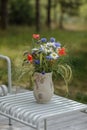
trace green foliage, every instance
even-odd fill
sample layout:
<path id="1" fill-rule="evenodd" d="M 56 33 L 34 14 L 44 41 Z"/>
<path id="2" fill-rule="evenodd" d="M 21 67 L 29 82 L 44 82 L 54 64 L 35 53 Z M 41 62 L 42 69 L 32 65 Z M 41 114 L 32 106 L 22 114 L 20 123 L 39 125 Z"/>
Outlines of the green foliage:
<path id="1" fill-rule="evenodd" d="M 33 80 L 32 76 L 34 71 L 34 67 L 30 64 L 25 64 L 25 66 L 22 65 L 22 63 L 23 63 L 21 59 L 23 58 L 21 57 L 22 58 L 17 57 L 16 59 L 12 61 L 12 78 L 14 82 L 15 85 L 16 83 L 16 86 L 20 86 L 20 84 L 25 83 L 25 85 L 28 81 L 29 83 L 27 87 L 29 88 L 32 88 L 33 84 Z"/>
<path id="2" fill-rule="evenodd" d="M 7 70 L 7 62 L 5 60 L 1 59 L 0 60 L 0 83 L 2 84 L 6 84 L 7 86 L 8 82 L 8 78 L 7 75 L 8 77 Z"/>
<path id="3" fill-rule="evenodd" d="M 80 92 L 79 91 L 76 95 L 75 100 L 83 103 L 87 104 L 87 95 Z"/>
<path id="4" fill-rule="evenodd" d="M 59 3 L 61 6 L 63 13 L 66 13 L 70 15 L 71 16 L 75 15 L 75 16 L 79 14 L 79 8 L 82 4 L 82 0 L 76 1 L 78 0 L 59 0 Z"/>
<path id="5" fill-rule="evenodd" d="M 83 19 L 84 17 L 84 20 L 87 20 L 87 3 L 84 3 L 80 8 L 80 15 Z"/>
<path id="6" fill-rule="evenodd" d="M 26 24 L 30 25 L 34 23 L 35 17 L 34 19 L 34 14 L 32 5 L 30 5 L 29 0 L 10 0 L 9 7 L 9 22 L 15 24 Z"/>

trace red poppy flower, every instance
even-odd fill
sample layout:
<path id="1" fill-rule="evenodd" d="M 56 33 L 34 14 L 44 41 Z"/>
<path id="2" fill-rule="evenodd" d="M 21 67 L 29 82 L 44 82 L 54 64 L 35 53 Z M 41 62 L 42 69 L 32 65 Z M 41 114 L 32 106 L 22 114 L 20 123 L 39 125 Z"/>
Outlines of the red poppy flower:
<path id="1" fill-rule="evenodd" d="M 58 54 L 61 56 L 64 55 L 66 55 L 65 48 L 64 47 L 58 50 Z"/>
<path id="2" fill-rule="evenodd" d="M 33 59 L 32 55 L 28 54 L 27 57 L 28 61 L 31 62 L 33 61 Z"/>
<path id="3" fill-rule="evenodd" d="M 39 39 L 40 37 L 40 35 L 38 34 L 33 34 L 33 38 L 35 39 Z"/>

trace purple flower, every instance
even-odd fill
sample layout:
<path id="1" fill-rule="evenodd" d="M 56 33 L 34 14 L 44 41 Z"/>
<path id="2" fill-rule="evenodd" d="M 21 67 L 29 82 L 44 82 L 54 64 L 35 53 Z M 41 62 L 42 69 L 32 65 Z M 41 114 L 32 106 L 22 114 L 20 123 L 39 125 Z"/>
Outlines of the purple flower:
<path id="1" fill-rule="evenodd" d="M 34 60 L 35 64 L 39 64 L 38 65 L 40 64 L 40 60 Z"/>
<path id="2" fill-rule="evenodd" d="M 41 42 L 47 42 L 47 39 L 45 38 L 41 38 Z"/>
<path id="3" fill-rule="evenodd" d="M 59 42 L 55 42 L 54 46 L 55 45 L 57 47 L 61 47 L 61 44 Z"/>
<path id="4" fill-rule="evenodd" d="M 39 52 L 42 52 L 44 50 L 41 48 L 39 48 Z"/>
<path id="5" fill-rule="evenodd" d="M 52 60 L 52 57 L 50 56 L 46 56 L 46 59 L 51 60 Z"/>
<path id="6" fill-rule="evenodd" d="M 50 40 L 50 42 L 55 42 L 55 38 L 53 37 L 51 37 Z"/>
<path id="7" fill-rule="evenodd" d="M 45 71 L 40 72 L 44 75 L 45 73 Z"/>

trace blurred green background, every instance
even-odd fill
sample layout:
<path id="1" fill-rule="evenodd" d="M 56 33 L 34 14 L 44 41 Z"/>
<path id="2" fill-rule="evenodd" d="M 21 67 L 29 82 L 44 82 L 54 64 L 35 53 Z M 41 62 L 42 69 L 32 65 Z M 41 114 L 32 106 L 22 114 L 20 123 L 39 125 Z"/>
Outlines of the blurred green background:
<path id="1" fill-rule="evenodd" d="M 48 39 L 51 37 L 55 37 L 57 41 L 58 41 L 68 49 L 69 57 L 69 62 L 72 68 L 73 73 L 73 77 L 71 82 L 69 86 L 70 96 L 70 98 L 73 98 L 82 102 L 87 102 L 87 12 L 87 1 L 85 0 L 78 0 L 80 1 L 74 0 L 32 0 L 10 0 L 8 1 L 0 0 L 0 50 L 0 54 L 6 55 L 10 57 L 12 62 L 12 74 L 17 63 L 17 59 L 21 59 L 22 57 L 23 51 L 28 50 L 32 45 L 32 34 L 35 33 L 40 33 L 41 37 L 47 37 Z M 0 63 L 0 84 L 7 84 L 7 67 L 6 62 L 1 60 Z M 60 95 L 65 95 L 64 88 L 64 83 L 63 83 L 59 80 L 54 83 L 55 85 L 55 93 L 56 93 Z M 12 81 L 13 86 L 15 85 L 26 86 L 27 88 L 27 82 L 26 85 L 22 82 L 21 84 L 16 82 L 15 78 L 13 76 L 15 75 L 12 75 Z"/>

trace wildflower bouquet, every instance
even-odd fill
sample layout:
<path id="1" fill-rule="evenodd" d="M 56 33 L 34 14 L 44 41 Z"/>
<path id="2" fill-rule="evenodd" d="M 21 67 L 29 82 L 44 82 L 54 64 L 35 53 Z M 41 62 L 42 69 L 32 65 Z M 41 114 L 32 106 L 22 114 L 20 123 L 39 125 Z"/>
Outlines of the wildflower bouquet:
<path id="1" fill-rule="evenodd" d="M 33 46 L 33 47 L 30 52 L 24 52 L 24 55 L 23 66 L 27 67 L 26 66 L 26 64 L 33 65 L 34 69 L 34 72 L 38 72 L 43 74 L 51 72 L 54 74 L 52 75 L 56 75 L 60 74 L 63 77 L 66 84 L 66 86 L 68 86 L 68 82 L 70 81 L 72 73 L 71 67 L 67 64 L 65 63 L 64 58 L 67 54 L 66 49 L 67 48 L 63 47 L 62 46 L 59 42 L 58 43 L 54 37 L 52 37 L 48 40 L 45 38 L 40 38 L 40 35 L 38 34 L 33 34 L 33 39 L 32 37 L 33 43 L 32 42 Z M 67 91 L 68 93 L 68 88 Z"/>

